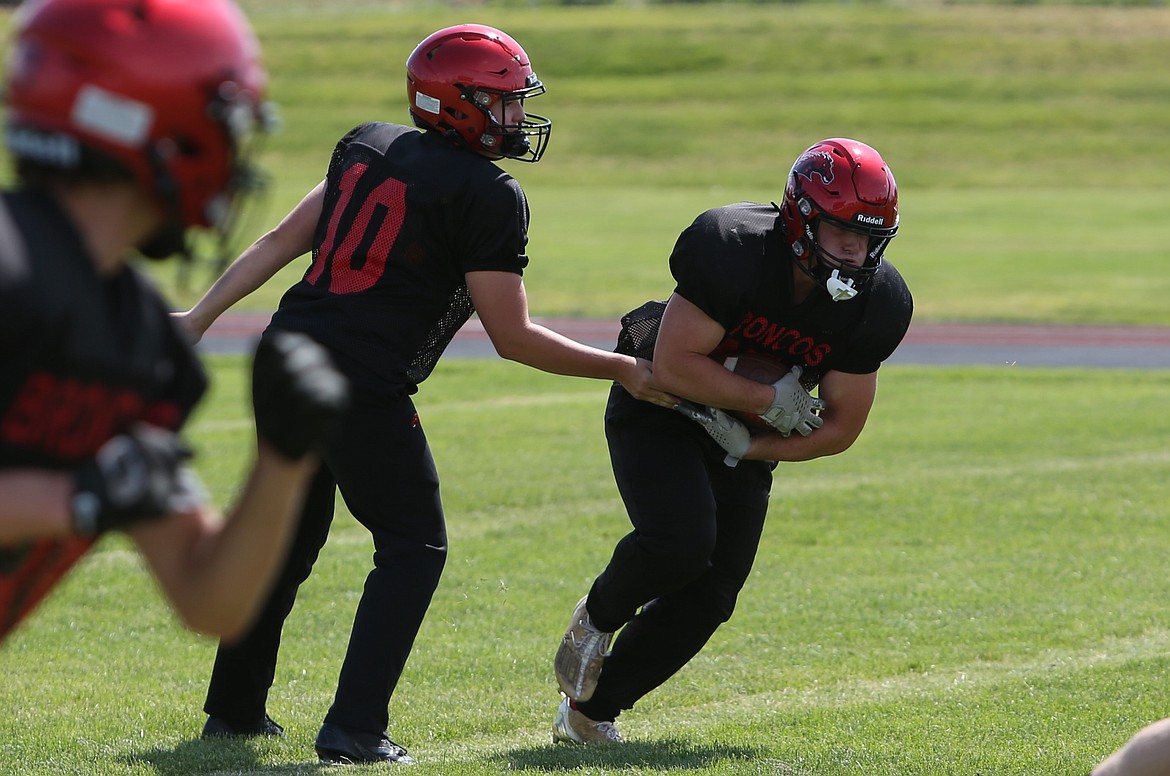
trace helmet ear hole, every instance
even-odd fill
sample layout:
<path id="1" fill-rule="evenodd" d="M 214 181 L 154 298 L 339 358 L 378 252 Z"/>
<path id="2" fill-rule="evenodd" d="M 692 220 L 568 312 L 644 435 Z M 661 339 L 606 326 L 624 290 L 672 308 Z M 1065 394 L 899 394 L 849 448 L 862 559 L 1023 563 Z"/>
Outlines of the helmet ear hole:
<path id="1" fill-rule="evenodd" d="M 187 137 L 180 136 L 172 138 L 175 148 L 179 156 L 191 158 L 197 158 L 203 153 L 204 149 L 202 145 L 197 140 Z"/>

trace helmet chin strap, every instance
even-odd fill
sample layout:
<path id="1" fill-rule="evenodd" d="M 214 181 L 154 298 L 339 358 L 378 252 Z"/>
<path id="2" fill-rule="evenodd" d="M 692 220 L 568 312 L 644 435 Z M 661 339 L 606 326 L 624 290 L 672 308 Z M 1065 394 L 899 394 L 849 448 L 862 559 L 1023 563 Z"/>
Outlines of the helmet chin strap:
<path id="1" fill-rule="evenodd" d="M 849 278 L 842 278 L 839 273 L 839 269 L 834 269 L 829 277 L 825 280 L 825 287 L 829 294 L 832 301 L 846 301 L 852 299 L 858 294 L 858 290 L 854 286 L 854 281 Z"/>
<path id="2" fill-rule="evenodd" d="M 839 268 L 835 268 L 824 282 L 824 286 L 832 301 L 846 301 L 856 297 L 860 290 L 855 286 L 854 279 L 841 276 Z M 799 258 L 805 253 L 803 245 L 798 241 L 792 245 L 795 265 L 815 282 L 820 283 L 823 274 L 817 272 Z M 814 257 L 809 262 L 820 260 Z M 821 266 L 825 267 L 822 261 Z"/>
<path id="3" fill-rule="evenodd" d="M 163 219 L 158 228 L 137 246 L 138 253 L 151 260 L 162 260 L 179 253 L 185 260 L 190 258 L 191 254 L 182 217 L 182 210 L 178 185 L 167 165 L 160 140 L 147 148 L 147 157 L 152 169 L 154 180 L 154 194 L 162 206 Z"/>

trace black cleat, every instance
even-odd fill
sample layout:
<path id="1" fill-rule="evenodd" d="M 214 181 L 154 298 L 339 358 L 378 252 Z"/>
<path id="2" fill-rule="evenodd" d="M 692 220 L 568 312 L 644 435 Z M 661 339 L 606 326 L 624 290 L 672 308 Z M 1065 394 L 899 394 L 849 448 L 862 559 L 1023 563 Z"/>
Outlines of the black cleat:
<path id="1" fill-rule="evenodd" d="M 265 714 L 262 719 L 252 724 L 233 724 L 223 717 L 210 716 L 207 720 L 201 734 L 203 738 L 222 737 L 282 737 L 284 733 L 284 728 Z"/>
<path id="2" fill-rule="evenodd" d="M 386 734 L 376 735 L 351 731 L 331 723 L 324 723 L 316 737 L 315 747 L 320 763 L 330 765 L 352 765 L 384 762 L 408 765 L 414 762 L 405 749 L 389 739 Z"/>

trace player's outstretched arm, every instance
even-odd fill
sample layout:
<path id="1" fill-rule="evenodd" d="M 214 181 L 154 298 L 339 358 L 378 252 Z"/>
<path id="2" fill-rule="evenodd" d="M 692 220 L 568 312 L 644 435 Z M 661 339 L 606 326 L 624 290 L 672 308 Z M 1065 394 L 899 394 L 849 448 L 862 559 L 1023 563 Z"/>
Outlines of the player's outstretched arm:
<path id="1" fill-rule="evenodd" d="M 73 534 L 70 505 L 74 487 L 73 477 L 70 473 L 54 470 L 29 468 L 0 471 L 0 545 L 11 544 L 46 537 L 65 537 Z"/>
<path id="2" fill-rule="evenodd" d="M 274 228 L 259 238 L 243 252 L 190 310 L 173 314 L 191 335 L 193 342 L 198 342 L 206 331 L 219 316 L 236 303 L 256 290 L 292 261 L 311 250 L 316 226 L 322 210 L 324 194 L 323 180 Z"/>
<path id="3" fill-rule="evenodd" d="M 227 639 L 242 635 L 258 611 L 288 547 L 307 482 L 315 466 L 312 457 L 294 461 L 284 458 L 262 442 L 242 492 L 226 520 L 211 507 L 173 515 L 162 521 L 141 523 L 126 530 L 138 547 L 164 593 L 185 625 L 200 633 Z"/>
<path id="4" fill-rule="evenodd" d="M 203 490 L 194 473 L 184 463 L 190 456 L 189 450 L 174 432 L 140 423 L 107 441 L 93 457 L 82 461 L 71 470 L 26 468 L 7 470 L 0 474 L 0 544 L 13 544 L 43 538 L 61 538 L 67 536 L 95 536 L 145 521 L 159 520 L 174 512 L 191 508 L 201 501 Z"/>
<path id="5" fill-rule="evenodd" d="M 466 274 L 468 287 L 479 317 L 498 354 L 502 357 L 548 372 L 562 375 L 617 380 L 636 398 L 669 407 L 677 403 L 678 398 L 660 389 L 655 381 L 648 361 L 583 344 L 530 320 L 526 293 L 520 276 L 513 273 L 496 271 L 479 271 Z"/>
<path id="6" fill-rule="evenodd" d="M 167 520 L 134 526 L 129 532 L 140 548 L 163 589 L 186 624 L 197 631 L 229 639 L 244 633 L 262 604 L 281 565 L 296 524 L 307 483 L 316 469 L 316 458 L 348 402 L 348 383 L 331 363 L 325 350 L 305 335 L 270 331 L 260 340 L 253 366 L 253 389 L 258 442 L 255 460 L 242 492 L 225 521 L 207 509 L 176 514 Z"/>

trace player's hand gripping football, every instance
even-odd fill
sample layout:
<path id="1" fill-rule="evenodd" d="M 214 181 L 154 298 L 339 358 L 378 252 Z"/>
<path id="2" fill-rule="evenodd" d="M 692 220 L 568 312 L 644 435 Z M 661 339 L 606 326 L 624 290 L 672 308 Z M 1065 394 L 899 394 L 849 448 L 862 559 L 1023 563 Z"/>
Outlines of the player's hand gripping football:
<path id="1" fill-rule="evenodd" d="M 161 518 L 172 513 L 197 508 L 207 497 L 195 473 L 184 464 L 191 453 L 175 433 L 145 424 L 137 424 L 125 433 L 112 438 L 101 447 L 96 456 L 77 467 L 74 472 L 75 488 L 72 503 L 73 531 L 80 535 L 91 536 L 126 527 L 141 521 Z"/>
<path id="2" fill-rule="evenodd" d="M 348 381 L 334 366 L 326 350 L 307 335 L 277 330 L 262 337 L 253 360 L 253 399 L 257 433 L 282 455 L 295 461 L 312 452 L 320 452 L 330 432 L 348 405 L 349 393 Z"/>
<path id="3" fill-rule="evenodd" d="M 815 430 L 823 426 L 824 420 L 817 414 L 826 407 L 823 400 L 811 396 L 800 383 L 802 368 L 794 365 L 788 374 L 772 385 L 775 393 L 772 404 L 761 416 L 770 426 L 787 437 L 793 430 L 806 437 Z"/>
<path id="4" fill-rule="evenodd" d="M 700 406 L 684 400 L 673 406 L 676 410 L 702 426 L 707 433 L 727 454 L 724 463 L 730 467 L 736 466 L 741 458 L 747 453 L 751 443 L 751 434 L 746 425 L 718 408 Z"/>

